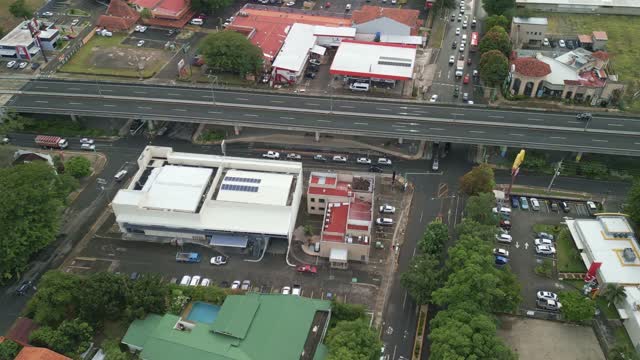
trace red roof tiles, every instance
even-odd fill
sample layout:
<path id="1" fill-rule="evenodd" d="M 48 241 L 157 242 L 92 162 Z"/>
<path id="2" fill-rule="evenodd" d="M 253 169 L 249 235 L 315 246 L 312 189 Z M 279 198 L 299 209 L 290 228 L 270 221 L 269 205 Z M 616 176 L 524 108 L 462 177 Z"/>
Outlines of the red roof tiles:
<path id="1" fill-rule="evenodd" d="M 411 34 L 416 35 L 421 22 L 418 18 L 420 13 L 418 10 L 414 10 L 394 8 L 385 8 L 376 6 L 364 5 L 359 9 L 354 11 L 352 17 L 353 23 L 360 24 L 368 22 L 379 18 L 386 17 L 411 27 Z"/>
<path id="2" fill-rule="evenodd" d="M 594 40 L 599 40 L 604 41 L 608 40 L 608 37 L 606 32 L 602 31 L 594 31 L 592 32 Z"/>
<path id="3" fill-rule="evenodd" d="M 24 347 L 18 354 L 14 360 L 71 360 L 71 359 L 63 355 L 57 353 L 51 350 L 45 348 L 35 347 Z"/>
<path id="4" fill-rule="evenodd" d="M 543 77 L 551 73 L 551 69 L 549 65 L 533 57 L 521 57 L 523 58 L 518 58 L 512 61 L 515 66 L 515 71 L 522 75 L 532 77 Z"/>
<path id="5" fill-rule="evenodd" d="M 592 52 L 592 56 L 600 60 L 605 61 L 609 59 L 609 55 L 606 52 L 602 51 L 597 51 L 593 53 Z"/>
<path id="6" fill-rule="evenodd" d="M 133 26 L 137 22 L 140 17 L 139 13 L 122 0 L 112 0 L 107 10 L 106 15 L 101 15 L 97 22 L 97 26 L 103 27 L 111 31 L 122 31 L 127 30 Z"/>
<path id="7" fill-rule="evenodd" d="M 586 43 L 591 44 L 592 42 L 592 38 L 590 35 L 580 34 L 582 35 L 578 35 L 578 38 L 579 42 L 584 44 Z"/>

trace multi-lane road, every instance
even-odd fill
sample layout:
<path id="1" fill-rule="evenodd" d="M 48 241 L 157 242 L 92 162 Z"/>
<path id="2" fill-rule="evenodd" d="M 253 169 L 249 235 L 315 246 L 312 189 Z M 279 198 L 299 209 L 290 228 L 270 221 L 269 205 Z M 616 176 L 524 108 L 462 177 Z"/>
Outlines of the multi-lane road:
<path id="1" fill-rule="evenodd" d="M 70 114 L 125 118 L 140 118 L 170 121 L 208 123 L 289 130 L 312 131 L 376 137 L 437 140 L 458 143 L 524 147 L 538 149 L 591 152 L 640 156 L 640 119 L 597 114 L 589 123 L 576 120 L 574 114 L 556 112 L 501 110 L 483 106 L 426 104 L 407 101 L 354 98 L 326 97 L 205 88 L 160 86 L 156 85 L 54 80 L 31 80 L 5 105 L 22 112 L 56 114 Z"/>

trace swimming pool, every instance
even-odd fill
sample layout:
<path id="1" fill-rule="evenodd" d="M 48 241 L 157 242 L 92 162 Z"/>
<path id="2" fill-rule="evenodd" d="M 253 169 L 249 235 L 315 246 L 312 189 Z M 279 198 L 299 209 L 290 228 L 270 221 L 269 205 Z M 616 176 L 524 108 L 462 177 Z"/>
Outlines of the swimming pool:
<path id="1" fill-rule="evenodd" d="M 210 304 L 203 302 L 194 302 L 189 313 L 186 318 L 188 321 L 204 323 L 208 324 L 212 324 L 216 319 L 220 309 L 220 306 Z"/>

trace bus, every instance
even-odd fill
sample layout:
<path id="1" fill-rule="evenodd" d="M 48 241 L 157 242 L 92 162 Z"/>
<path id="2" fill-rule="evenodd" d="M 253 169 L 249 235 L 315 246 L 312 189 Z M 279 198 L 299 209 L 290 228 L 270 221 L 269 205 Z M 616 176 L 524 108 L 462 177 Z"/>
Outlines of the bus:
<path id="1" fill-rule="evenodd" d="M 473 32 L 471 33 L 470 48 L 470 52 L 474 52 L 477 50 L 479 41 L 479 33 L 477 32 Z"/>

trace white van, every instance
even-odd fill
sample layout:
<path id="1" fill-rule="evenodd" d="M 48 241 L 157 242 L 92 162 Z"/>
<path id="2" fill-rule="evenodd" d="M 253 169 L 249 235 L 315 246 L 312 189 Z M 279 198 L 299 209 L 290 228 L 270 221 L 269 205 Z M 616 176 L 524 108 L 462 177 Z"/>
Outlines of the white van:
<path id="1" fill-rule="evenodd" d="M 203 25 L 203 19 L 197 18 L 193 18 L 190 22 L 190 24 L 194 25 L 198 25 L 199 26 Z"/>
<path id="2" fill-rule="evenodd" d="M 350 90 L 355 91 L 368 92 L 370 87 L 371 86 L 367 83 L 364 83 L 356 82 L 352 84 L 349 86 Z"/>
<path id="3" fill-rule="evenodd" d="M 127 170 L 120 170 L 114 177 L 117 182 L 123 181 L 121 180 L 126 176 L 127 172 Z"/>
<path id="4" fill-rule="evenodd" d="M 462 44 L 466 44 L 467 38 L 467 34 L 463 34 L 462 37 L 461 45 Z"/>
<path id="5" fill-rule="evenodd" d="M 538 200 L 536 199 L 538 198 L 530 198 L 531 206 L 534 211 L 539 211 L 540 209 L 540 205 Z"/>
<path id="6" fill-rule="evenodd" d="M 497 214 L 500 213 L 500 214 L 510 216 L 511 214 L 511 209 L 506 207 L 501 207 L 498 209 L 499 208 L 494 208 L 492 209 L 493 213 Z"/>

